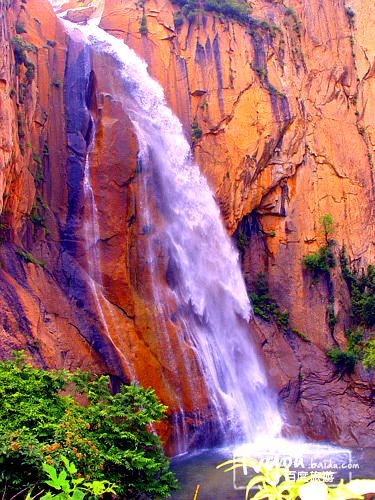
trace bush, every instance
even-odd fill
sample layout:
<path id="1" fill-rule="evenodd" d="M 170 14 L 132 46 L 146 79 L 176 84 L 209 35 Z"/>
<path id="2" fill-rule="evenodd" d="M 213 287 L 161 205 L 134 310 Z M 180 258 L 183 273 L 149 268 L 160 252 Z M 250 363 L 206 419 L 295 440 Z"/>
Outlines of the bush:
<path id="1" fill-rule="evenodd" d="M 328 274 L 330 269 L 331 268 L 335 267 L 335 261 L 334 256 L 332 250 L 329 246 L 323 246 L 318 251 L 303 257 L 303 264 L 306 269 L 314 274 L 314 278 L 321 274 Z"/>
<path id="2" fill-rule="evenodd" d="M 173 0 L 174 3 L 181 7 L 182 14 L 190 21 L 194 20 L 195 16 L 199 13 L 204 12 L 212 12 L 243 24 L 249 24 L 251 21 L 250 15 L 251 11 L 249 6 L 245 1 L 237 0 L 203 0 L 203 2 L 198 2 L 198 0 Z M 182 18 L 177 22 L 182 24 Z"/>
<path id="3" fill-rule="evenodd" d="M 356 364 L 358 360 L 358 356 L 353 352 L 349 350 L 344 351 L 339 348 L 333 348 L 326 353 L 328 357 L 341 373 L 347 373 L 349 374 L 353 372 Z"/>
<path id="4" fill-rule="evenodd" d="M 252 303 L 254 314 L 269 322 L 273 319 L 279 327 L 286 331 L 294 333 L 303 340 L 309 342 L 308 338 L 301 332 L 290 328 L 289 317 L 288 311 L 282 311 L 277 303 L 270 296 L 265 273 L 259 273 L 256 280 L 252 282 L 250 289 L 247 291 Z"/>
<path id="5" fill-rule="evenodd" d="M 242 2 L 235 0 L 204 0 L 203 4 L 204 8 L 208 12 L 215 12 L 219 14 L 222 14 L 226 17 L 237 21 L 246 24 L 249 20 L 249 16 L 251 12 L 249 7 L 246 2 Z"/>
<path id="6" fill-rule="evenodd" d="M 374 369 L 375 367 L 375 339 L 371 340 L 369 340 L 365 345 L 364 353 L 362 361 L 363 365 L 366 370 Z"/>
<path id="7" fill-rule="evenodd" d="M 35 46 L 22 41 L 22 40 L 19 36 L 15 36 L 12 41 L 13 51 L 14 52 L 15 60 L 17 64 L 22 64 L 22 63 L 26 64 L 27 60 L 26 56 L 26 52 L 36 52 L 36 49 L 37 50 Z"/>
<path id="8" fill-rule="evenodd" d="M 198 125 L 196 118 L 195 118 L 193 122 L 191 127 L 192 141 L 195 142 L 201 138 L 202 136 L 202 131 Z"/>
<path id="9" fill-rule="evenodd" d="M 147 35 L 148 31 L 147 26 L 147 20 L 145 15 L 143 15 L 141 21 L 139 31 L 142 34 Z"/>
<path id="10" fill-rule="evenodd" d="M 65 371 L 34 369 L 26 362 L 23 353 L 14 353 L 14 359 L 0 363 L 0 396 L 2 403 L 0 407 L 0 490 L 4 491 L 5 485 L 10 496 L 25 488 L 38 485 L 46 479 L 43 462 L 58 469 L 63 469 L 62 455 L 75 466 L 79 474 L 88 481 L 108 481 L 117 485 L 116 490 L 120 497 L 137 499 L 146 495 L 151 498 L 166 497 L 176 484 L 173 474 L 169 470 L 169 463 L 163 453 L 160 439 L 150 431 L 149 426 L 164 417 L 165 408 L 157 399 L 152 389 L 144 389 L 135 385 L 123 386 L 117 394 L 111 395 L 108 376 L 96 376 L 83 372 L 70 373 Z M 79 403 L 73 396 L 65 394 L 67 388 L 79 397 Z"/>
<path id="11" fill-rule="evenodd" d="M 237 245 L 238 249 L 242 252 L 244 251 L 248 244 L 248 238 L 245 232 L 241 230 L 239 230 L 237 237 Z"/>
<path id="12" fill-rule="evenodd" d="M 322 215 L 321 215 L 319 220 L 326 242 L 327 246 L 330 242 L 330 236 L 332 236 L 334 231 L 334 224 L 332 216 L 329 214 L 324 214 Z"/>
<path id="13" fill-rule="evenodd" d="M 28 83 L 31 83 L 34 78 L 35 74 L 35 66 L 32 62 L 28 61 L 25 64 L 26 68 L 26 72 L 25 76 Z"/>

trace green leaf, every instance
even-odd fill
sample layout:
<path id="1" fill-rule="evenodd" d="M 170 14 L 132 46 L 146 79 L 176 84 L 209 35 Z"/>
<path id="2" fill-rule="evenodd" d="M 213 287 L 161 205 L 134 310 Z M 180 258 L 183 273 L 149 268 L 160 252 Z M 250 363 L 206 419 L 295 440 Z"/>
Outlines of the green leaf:
<path id="1" fill-rule="evenodd" d="M 85 493 L 81 490 L 77 489 L 75 489 L 71 497 L 72 500 L 81 500 L 85 497 Z"/>
<path id="2" fill-rule="evenodd" d="M 77 469 L 74 463 L 72 462 L 70 463 L 68 459 L 65 456 L 61 455 L 60 454 L 60 459 L 61 459 L 70 475 L 74 475 L 77 471 Z"/>

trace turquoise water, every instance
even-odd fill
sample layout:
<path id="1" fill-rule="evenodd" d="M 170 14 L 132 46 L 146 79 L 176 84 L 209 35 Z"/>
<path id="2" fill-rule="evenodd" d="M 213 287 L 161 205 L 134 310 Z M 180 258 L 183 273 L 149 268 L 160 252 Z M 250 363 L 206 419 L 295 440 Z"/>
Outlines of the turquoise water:
<path id="1" fill-rule="evenodd" d="M 216 466 L 220 463 L 231 458 L 231 450 L 227 449 L 215 449 L 213 450 L 206 450 L 195 454 L 178 457 L 172 460 L 171 468 L 175 473 L 179 481 L 181 487 L 180 491 L 173 494 L 171 499 L 178 500 L 192 500 L 198 484 L 199 488 L 198 500 L 244 500 L 244 489 L 236 490 L 234 486 L 233 473 L 229 472 L 225 473 L 221 470 L 217 470 Z M 375 479 L 375 448 L 369 448 L 365 449 L 351 449 L 351 462 L 359 467 L 351 470 L 352 478 L 368 478 Z M 330 454 L 334 458 L 343 452 L 339 449 L 331 448 L 334 452 Z M 237 477 L 237 485 L 244 485 L 241 477 Z M 346 470 L 345 474 L 349 474 Z"/>

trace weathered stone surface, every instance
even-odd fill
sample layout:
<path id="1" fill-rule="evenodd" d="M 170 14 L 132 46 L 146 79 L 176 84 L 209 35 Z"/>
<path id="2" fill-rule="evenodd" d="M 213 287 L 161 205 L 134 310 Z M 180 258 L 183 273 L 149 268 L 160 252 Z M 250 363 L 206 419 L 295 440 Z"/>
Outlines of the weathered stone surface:
<path id="1" fill-rule="evenodd" d="M 343 347 L 343 330 L 348 327 L 349 295 L 338 268 L 332 274 L 335 297 L 334 309 L 338 320 L 333 335 L 327 324 L 328 290 L 324 280 L 315 285 L 301 265 L 302 257 L 324 243 L 319 222 L 321 214 L 331 213 L 335 222 L 335 238 L 338 250 L 344 243 L 351 261 L 359 268 L 374 261 L 374 198 L 372 120 L 373 24 L 364 25 L 373 6 L 352 5 L 356 13 L 355 28 L 351 27 L 344 2 L 330 3 L 293 1 L 291 5 L 300 23 L 299 31 L 283 5 L 258 2 L 254 7 L 254 17 L 281 28 L 272 38 L 268 27 L 249 33 L 239 25 L 204 15 L 191 24 L 187 21 L 178 29 L 173 29 L 173 14 L 177 9 L 168 3 L 149 1 L 142 10 L 129 1 L 106 0 L 100 25 L 132 47 L 148 62 L 150 73 L 163 85 L 168 102 L 183 122 L 188 136 L 192 120 L 196 120 L 204 135 L 194 146 L 197 160 L 214 190 L 229 232 L 248 227 L 248 243 L 243 262 L 246 279 L 250 282 L 259 271 L 266 270 L 271 294 L 289 312 L 292 327 L 304 332 L 310 338 L 309 351 L 316 361 L 315 370 L 323 373 L 318 382 L 308 375 L 305 380 L 306 390 L 299 405 L 287 398 L 289 407 L 296 406 L 307 433 L 322 438 L 330 436 L 347 444 L 359 442 L 365 444 L 375 438 L 370 416 L 371 384 L 367 376 L 357 373 L 353 380 L 339 381 L 323 352 L 338 342 Z M 272 377 L 284 396 L 288 385 L 299 387 L 297 372 L 308 365 L 309 356 L 300 357 L 275 330 L 272 350 L 265 353 Z M 312 414 L 324 400 L 327 430 L 319 431 L 322 420 L 312 418 Z M 337 387 L 349 387 L 354 383 L 364 388 L 362 396 L 348 392 L 334 396 Z M 147 22 L 147 35 L 140 34 L 139 27 L 143 13 Z M 324 379 L 326 383 L 319 400 L 318 386 Z M 343 412 L 345 400 L 353 410 Z M 354 56 L 350 37 L 354 36 Z"/>
<path id="2" fill-rule="evenodd" d="M 95 7 L 81 7 L 83 8 L 71 9 L 67 10 L 63 17 L 69 21 L 76 23 L 86 23 L 90 18 L 95 11 Z"/>

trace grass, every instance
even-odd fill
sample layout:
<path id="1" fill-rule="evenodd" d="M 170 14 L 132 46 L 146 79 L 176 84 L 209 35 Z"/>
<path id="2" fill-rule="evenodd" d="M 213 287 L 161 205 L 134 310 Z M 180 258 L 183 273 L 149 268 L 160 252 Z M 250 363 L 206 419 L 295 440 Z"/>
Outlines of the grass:
<path id="1" fill-rule="evenodd" d="M 21 259 L 25 261 L 27 263 L 31 263 L 37 266 L 44 268 L 46 264 L 44 260 L 40 260 L 33 256 L 31 253 L 23 251 L 24 250 L 16 249 L 16 254 L 21 257 Z"/>
<path id="2" fill-rule="evenodd" d="M 265 321 L 269 322 L 272 320 L 285 332 L 291 332 L 297 336 L 302 340 L 306 342 L 310 342 L 307 336 L 302 332 L 296 329 L 290 327 L 289 314 L 286 310 L 282 311 L 280 307 L 275 300 L 271 298 L 266 280 L 266 276 L 265 273 L 259 273 L 255 281 L 254 280 L 248 290 L 248 294 L 253 306 L 254 314 L 260 317 Z"/>
<path id="3" fill-rule="evenodd" d="M 326 352 L 328 357 L 336 367 L 342 374 L 346 373 L 349 374 L 353 373 L 355 367 L 358 360 L 358 356 L 353 352 L 349 350 L 342 350 L 339 348 L 334 348 Z"/>

